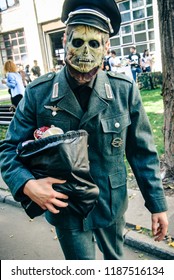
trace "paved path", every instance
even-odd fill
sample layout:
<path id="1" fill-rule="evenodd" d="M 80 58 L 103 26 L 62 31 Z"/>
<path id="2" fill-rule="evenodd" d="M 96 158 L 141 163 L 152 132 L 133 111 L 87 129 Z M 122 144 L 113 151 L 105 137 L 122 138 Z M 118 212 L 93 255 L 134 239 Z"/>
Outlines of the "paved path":
<path id="1" fill-rule="evenodd" d="M 6 203 L 0 203 L 0 225 L 1 223 L 0 232 L 0 259 L 3 260 L 64 260 L 64 257 L 58 241 L 56 235 L 54 228 L 46 222 L 43 216 L 37 218 L 31 221 L 26 215 L 23 209 L 11 205 Z M 145 253 L 141 250 L 135 249 L 126 245 L 125 244 L 124 253 L 125 253 L 124 258 L 126 260 L 159 260 L 159 258 Z M 96 245 L 96 254 L 97 260 L 102 260 L 102 255 Z"/>
<path id="2" fill-rule="evenodd" d="M 150 229 L 151 223 L 151 216 L 144 206 L 144 203 L 140 192 L 136 190 L 129 190 L 129 205 L 128 209 L 126 213 L 126 221 L 128 226 L 125 230 L 125 244 L 129 245 L 146 252 L 149 253 L 153 252 L 153 255 L 165 260 L 174 260 L 174 248 L 168 245 L 168 241 L 166 240 L 159 242 L 155 242 L 152 237 L 149 236 L 143 228 L 147 229 L 147 233 Z M 0 201 L 5 203 L 20 207 L 20 203 L 15 202 L 2 178 L 0 176 Z M 169 220 L 169 235 L 174 237 L 174 223 L 173 225 L 174 217 L 174 197 L 167 197 L 169 208 L 168 214 Z M 142 228 L 139 230 L 135 230 L 136 224 Z M 36 219 L 36 224 L 39 218 Z M 15 219 L 11 222 L 15 221 Z"/>

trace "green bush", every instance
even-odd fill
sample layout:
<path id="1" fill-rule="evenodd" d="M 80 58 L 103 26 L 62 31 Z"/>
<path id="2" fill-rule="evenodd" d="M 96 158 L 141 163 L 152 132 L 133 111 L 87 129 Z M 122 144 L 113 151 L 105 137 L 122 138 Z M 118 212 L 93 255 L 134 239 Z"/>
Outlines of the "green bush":
<path id="1" fill-rule="evenodd" d="M 139 89 L 145 89 L 150 90 L 158 88 L 161 88 L 162 86 L 162 73 L 160 72 L 152 72 L 148 73 L 142 73 L 137 76 L 137 80 Z"/>

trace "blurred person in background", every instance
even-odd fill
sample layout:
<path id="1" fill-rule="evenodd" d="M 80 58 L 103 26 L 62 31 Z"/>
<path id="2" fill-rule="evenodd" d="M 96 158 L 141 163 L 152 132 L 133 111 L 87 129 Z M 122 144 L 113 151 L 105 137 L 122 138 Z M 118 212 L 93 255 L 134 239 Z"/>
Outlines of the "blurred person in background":
<path id="1" fill-rule="evenodd" d="M 107 55 L 105 55 L 102 66 L 102 70 L 107 71 L 111 71 L 111 67 L 109 63 L 109 61 L 111 57 L 111 51 L 109 48 L 107 51 Z"/>
<path id="2" fill-rule="evenodd" d="M 32 61 L 34 62 L 34 65 L 31 69 L 31 80 L 33 80 L 41 76 L 41 70 L 39 66 L 38 67 L 38 63 L 37 60 Z"/>
<path id="3" fill-rule="evenodd" d="M 27 85 L 27 81 L 26 80 L 27 76 L 26 78 L 26 72 L 25 74 L 24 68 L 22 64 L 18 64 L 20 65 L 17 65 L 19 75 L 20 74 L 21 75 L 23 84 L 25 88 Z"/>
<path id="4" fill-rule="evenodd" d="M 16 108 L 18 104 L 23 97 L 24 95 L 25 87 L 24 87 L 21 75 L 18 72 L 17 65 L 11 60 L 7 60 L 4 65 L 4 73 L 7 77 L 7 81 L 3 80 L 2 83 L 6 84 L 9 89 L 10 89 L 11 100 L 12 106 L 13 104 Z"/>
<path id="5" fill-rule="evenodd" d="M 120 72 L 121 63 L 120 59 L 116 56 L 116 52 L 113 50 L 111 50 L 111 56 L 109 60 L 109 64 L 110 64 L 111 71 L 116 72 Z"/>
<path id="6" fill-rule="evenodd" d="M 31 75 L 30 69 L 30 65 L 28 63 L 25 67 L 25 71 L 27 84 L 29 84 L 31 81 L 30 75 Z"/>
<path id="7" fill-rule="evenodd" d="M 132 46 L 130 49 L 130 53 L 128 59 L 129 57 L 129 63 L 131 67 L 132 74 L 135 82 L 136 82 L 137 76 L 138 73 L 139 75 L 142 71 L 141 66 L 141 56 L 139 53 L 138 54 L 135 46 Z"/>
<path id="8" fill-rule="evenodd" d="M 145 49 L 147 50 L 144 50 L 142 57 L 142 71 L 145 72 L 151 72 L 152 70 L 152 57 L 149 53 L 149 50 Z"/>

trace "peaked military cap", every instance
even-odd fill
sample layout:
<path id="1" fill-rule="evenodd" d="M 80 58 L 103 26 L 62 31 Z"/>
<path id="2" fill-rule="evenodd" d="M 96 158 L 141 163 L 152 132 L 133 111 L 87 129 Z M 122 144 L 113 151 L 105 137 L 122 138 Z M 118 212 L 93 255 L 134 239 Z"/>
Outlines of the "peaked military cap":
<path id="1" fill-rule="evenodd" d="M 61 18 L 62 22 L 66 24 L 67 25 L 74 25 L 78 24 L 87 25 L 94 27 L 103 31 L 107 33 L 111 36 L 113 36 L 117 34 L 119 30 L 121 22 L 121 16 L 117 5 L 115 1 L 116 0 L 65 0 L 63 6 Z"/>

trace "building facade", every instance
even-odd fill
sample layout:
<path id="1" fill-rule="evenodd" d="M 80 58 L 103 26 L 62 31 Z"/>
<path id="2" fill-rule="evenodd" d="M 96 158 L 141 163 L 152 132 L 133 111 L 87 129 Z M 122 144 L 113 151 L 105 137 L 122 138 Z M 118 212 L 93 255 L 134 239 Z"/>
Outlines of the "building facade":
<path id="1" fill-rule="evenodd" d="M 16 64 L 20 64 L 33 66 L 33 60 L 37 60 L 43 74 L 49 71 L 57 64 L 62 64 L 64 57 L 64 52 L 62 44 L 62 40 L 65 27 L 63 23 L 60 20 L 61 13 L 64 0 L 0 0 L 0 71 L 2 72 L 4 62 L 8 59 L 13 59 Z M 117 0 L 118 5 L 122 16 L 122 24 L 118 35 L 111 38 L 110 43 L 111 49 L 116 50 L 117 56 L 123 58 L 129 56 L 129 50 L 132 45 L 136 46 L 138 52 L 143 53 L 144 49 L 149 49 L 150 53 L 155 57 L 154 71 L 161 70 L 161 60 L 159 34 L 157 7 L 157 0 L 131 0 L 125 1 L 121 0 Z"/>

